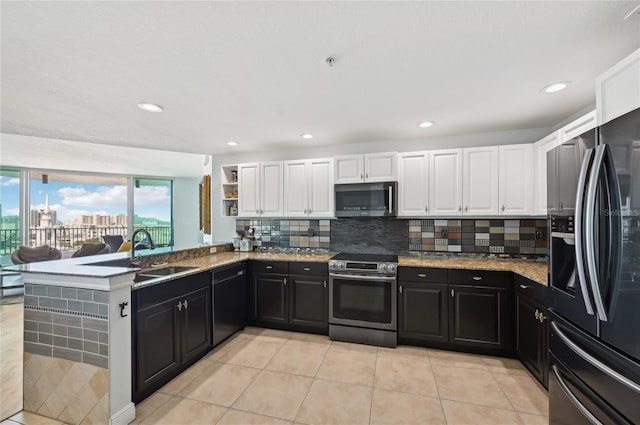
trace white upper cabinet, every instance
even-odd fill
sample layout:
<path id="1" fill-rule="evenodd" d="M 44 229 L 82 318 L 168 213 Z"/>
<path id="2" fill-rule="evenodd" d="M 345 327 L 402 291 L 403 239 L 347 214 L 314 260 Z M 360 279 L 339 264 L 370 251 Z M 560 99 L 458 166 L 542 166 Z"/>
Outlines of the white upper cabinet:
<path id="1" fill-rule="evenodd" d="M 320 159 L 292 161 L 285 161 L 284 166 L 284 191 L 285 195 L 284 206 L 284 216 L 297 217 L 334 217 L 333 184 L 333 158 L 328 158 Z"/>
<path id="2" fill-rule="evenodd" d="M 546 215 L 548 206 L 547 201 L 547 153 L 556 147 L 560 144 L 560 131 L 557 131 L 534 143 L 534 153 L 535 157 L 534 168 L 534 185 L 535 189 L 534 210 L 534 215 Z"/>
<path id="3" fill-rule="evenodd" d="M 278 217 L 283 215 L 283 162 L 267 162 L 261 163 L 238 164 L 238 215 L 242 217 Z"/>
<path id="4" fill-rule="evenodd" d="M 448 150 L 439 150 L 429 152 L 429 164 L 428 166 L 429 174 L 428 214 L 438 216 L 453 216 L 462 214 L 462 149 L 450 149 Z"/>
<path id="5" fill-rule="evenodd" d="M 397 177 L 396 168 L 396 152 L 385 152 L 372 154 L 358 155 L 338 156 L 334 157 L 335 171 L 335 184 L 341 184 L 367 182 L 378 182 L 395 181 Z"/>
<path id="6" fill-rule="evenodd" d="M 399 205 L 398 216 L 410 217 L 423 216 L 427 215 L 428 203 L 428 167 L 429 157 L 428 152 L 410 152 L 398 154 L 399 193 L 398 198 Z"/>
<path id="7" fill-rule="evenodd" d="M 479 148 L 473 148 L 463 149 L 463 214 L 476 216 L 489 215 L 499 215 L 499 186 L 498 147 L 481 147 Z"/>
<path id="8" fill-rule="evenodd" d="M 640 107 L 640 48 L 604 73 L 596 79 L 596 104 L 598 125 L 601 125 L 615 118 Z"/>
<path id="9" fill-rule="evenodd" d="M 531 215 L 533 212 L 534 184 L 533 179 L 533 144 L 519 144 L 517 145 L 511 145 L 499 146 L 499 191 L 500 215 Z"/>
<path id="10" fill-rule="evenodd" d="M 559 130 L 560 136 L 560 143 L 564 143 L 564 142 L 580 135 L 586 132 L 595 128 L 597 124 L 596 117 L 596 111 L 594 110 L 577 119 L 566 125 Z"/>

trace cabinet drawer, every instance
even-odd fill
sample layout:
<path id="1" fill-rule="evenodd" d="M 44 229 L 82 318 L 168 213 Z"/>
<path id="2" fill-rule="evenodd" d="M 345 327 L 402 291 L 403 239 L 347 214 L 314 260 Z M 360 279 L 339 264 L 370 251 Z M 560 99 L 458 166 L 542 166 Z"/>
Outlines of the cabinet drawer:
<path id="1" fill-rule="evenodd" d="M 448 275 L 450 284 L 467 285 L 501 287 L 506 286 L 510 278 L 511 272 L 477 270 L 476 270 L 449 270 Z"/>
<path id="2" fill-rule="evenodd" d="M 328 264 L 320 262 L 289 262 L 289 273 L 292 274 L 302 275 L 325 276 L 328 274 Z"/>
<path id="3" fill-rule="evenodd" d="M 159 284 L 141 288 L 132 292 L 132 297 L 136 297 L 136 309 L 141 310 L 173 298 L 180 297 L 190 292 L 211 286 L 212 280 L 212 276 L 211 272 L 204 272 L 167 281 Z"/>
<path id="4" fill-rule="evenodd" d="M 524 295 L 530 299 L 539 303 L 546 306 L 546 287 L 520 275 L 514 273 L 514 281 L 516 293 L 520 295 Z"/>
<path id="5" fill-rule="evenodd" d="M 251 264 L 251 269 L 252 273 L 268 273 L 289 274 L 289 263 L 285 261 L 265 261 L 261 260 L 259 261 L 253 261 Z"/>
<path id="6" fill-rule="evenodd" d="M 220 282 L 228 280 L 237 276 L 241 276 L 246 274 L 246 267 L 244 262 L 242 263 L 214 269 L 213 274 L 214 284 Z"/>
<path id="7" fill-rule="evenodd" d="M 412 267 L 400 267 L 398 271 L 398 277 L 399 281 L 414 282 L 437 283 L 447 283 L 447 269 Z"/>

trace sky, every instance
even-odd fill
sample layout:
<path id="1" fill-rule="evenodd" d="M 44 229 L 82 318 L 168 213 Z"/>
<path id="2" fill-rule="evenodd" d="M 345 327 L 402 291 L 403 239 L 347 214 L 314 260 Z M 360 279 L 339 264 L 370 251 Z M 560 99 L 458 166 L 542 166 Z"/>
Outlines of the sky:
<path id="1" fill-rule="evenodd" d="M 31 182 L 31 190 L 30 209 L 43 209 L 45 204 L 45 196 L 48 194 L 50 209 L 57 211 L 57 219 L 62 222 L 75 221 L 78 215 L 91 215 L 96 214 L 103 215 L 126 214 L 126 203 L 127 189 L 126 185 L 112 185 L 50 181 L 47 185 L 34 178 Z M 134 190 L 135 213 L 139 216 L 156 218 L 160 220 L 169 221 L 171 212 L 170 201 L 170 190 L 168 186 L 142 186 Z M 2 216 L 18 215 L 19 201 L 19 179 L 0 175 L 0 201 L 2 205 Z"/>

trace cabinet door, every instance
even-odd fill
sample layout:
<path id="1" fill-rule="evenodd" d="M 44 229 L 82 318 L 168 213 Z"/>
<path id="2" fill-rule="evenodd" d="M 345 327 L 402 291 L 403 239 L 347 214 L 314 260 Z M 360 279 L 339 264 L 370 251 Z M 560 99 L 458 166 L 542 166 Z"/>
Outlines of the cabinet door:
<path id="1" fill-rule="evenodd" d="M 175 298 L 138 311 L 136 315 L 135 356 L 135 366 L 136 382 L 134 394 L 135 401 L 140 401 L 176 375 L 181 370 L 180 349 L 180 326 L 178 305 L 179 299 Z"/>
<path id="2" fill-rule="evenodd" d="M 557 198 L 555 204 L 559 210 L 571 210 L 575 209 L 575 205 L 576 195 L 583 151 L 579 142 L 576 138 L 563 143 L 556 149 L 555 156 L 555 167 L 556 185 L 555 194 Z"/>
<path id="3" fill-rule="evenodd" d="M 306 161 L 288 161 L 284 163 L 284 216 L 303 216 L 307 214 L 308 206 L 307 166 Z"/>
<path id="4" fill-rule="evenodd" d="M 253 163 L 249 164 L 240 164 L 238 167 L 238 215 L 245 217 L 254 217 L 259 215 L 260 205 L 260 193 L 259 178 L 260 172 L 258 163 Z"/>
<path id="5" fill-rule="evenodd" d="M 289 322 L 293 327 L 310 328 L 314 328 L 320 331 L 326 332 L 328 328 L 328 300 L 327 277 L 294 275 L 289 275 L 290 280 L 289 291 Z"/>
<path id="6" fill-rule="evenodd" d="M 399 189 L 399 216 L 423 216 L 427 214 L 428 200 L 428 152 L 414 152 L 412 153 L 403 153 L 398 155 Z"/>
<path id="7" fill-rule="evenodd" d="M 429 153 L 429 215 L 450 216 L 461 215 L 462 211 L 462 149 L 447 150 L 433 151 Z"/>
<path id="8" fill-rule="evenodd" d="M 283 162 L 260 163 L 260 196 L 261 202 L 260 215 L 264 217 L 279 217 L 283 216 L 284 209 L 283 190 Z"/>
<path id="9" fill-rule="evenodd" d="M 351 155 L 347 156 L 338 156 L 334 157 L 335 181 L 336 184 L 352 183 L 356 183 L 364 181 L 364 159 L 363 155 Z"/>
<path id="10" fill-rule="evenodd" d="M 387 152 L 385 153 L 366 154 L 364 157 L 365 167 L 365 181 L 370 182 L 381 182 L 396 181 L 396 152 Z"/>
<path id="11" fill-rule="evenodd" d="M 448 342 L 448 299 L 447 284 L 399 282 L 398 313 L 399 317 L 398 328 L 398 338 L 400 342 L 418 343 L 424 341 L 435 341 Z"/>
<path id="12" fill-rule="evenodd" d="M 308 161 L 308 215 L 311 217 L 333 217 L 335 213 L 334 208 L 333 158 L 326 158 L 324 159 L 315 159 Z M 289 195 L 287 191 L 286 195 Z"/>
<path id="13" fill-rule="evenodd" d="M 596 79 L 596 103 L 598 115 L 598 125 L 601 125 L 628 112 L 636 109 L 640 107 L 640 49 L 638 49 Z"/>
<path id="14" fill-rule="evenodd" d="M 499 176 L 498 165 L 498 147 L 484 147 L 482 148 L 471 148 L 463 150 L 463 213 L 466 215 L 498 215 L 499 206 L 498 203 L 499 188 L 498 181 Z"/>
<path id="15" fill-rule="evenodd" d="M 521 144 L 519 145 L 508 145 L 499 147 L 499 186 L 500 214 L 505 215 L 531 215 L 533 212 L 533 197 L 534 193 L 533 180 L 533 144 Z"/>
<path id="16" fill-rule="evenodd" d="M 505 289 L 501 288 L 481 287 L 458 285 L 449 285 L 449 302 L 450 325 L 449 331 L 450 341 L 464 345 L 497 349 L 505 349 L 505 323 L 503 323 L 506 314 Z"/>
<path id="17" fill-rule="evenodd" d="M 287 284 L 287 275 L 273 274 L 258 274 L 254 275 L 255 311 L 256 322 L 280 324 L 288 324 L 288 312 L 287 307 L 288 303 Z"/>
<path id="18" fill-rule="evenodd" d="M 543 339 L 543 334 L 539 315 L 543 309 L 538 304 L 517 293 L 516 298 L 516 350 L 519 357 L 522 362 L 532 373 L 538 380 L 542 381 L 543 377 L 544 361 L 543 357 L 546 345 Z"/>
<path id="19" fill-rule="evenodd" d="M 247 295 L 246 280 L 246 275 L 243 270 L 234 268 L 234 271 L 238 270 L 241 274 L 219 283 L 214 283 L 213 310 L 214 319 L 213 338 L 214 345 L 218 344 L 231 335 L 240 329 L 246 326 Z"/>
<path id="20" fill-rule="evenodd" d="M 181 298 L 183 306 L 181 310 L 181 358 L 183 364 L 189 364 L 196 360 L 212 347 L 212 327 L 211 304 L 212 299 L 211 292 L 211 285 L 185 295 Z"/>
<path id="21" fill-rule="evenodd" d="M 559 130 L 542 139 L 534 144 L 534 153 L 535 157 L 534 182 L 535 195 L 534 202 L 534 214 L 539 215 L 546 215 L 548 207 L 547 198 L 547 153 L 552 150 L 560 144 Z M 552 173 L 552 181 L 555 181 L 555 177 Z M 554 168 L 553 173 L 556 173 Z"/>
<path id="22" fill-rule="evenodd" d="M 560 143 L 564 143 L 564 142 L 580 135 L 596 127 L 596 111 L 594 110 L 577 119 L 566 125 L 559 130 L 560 136 Z"/>

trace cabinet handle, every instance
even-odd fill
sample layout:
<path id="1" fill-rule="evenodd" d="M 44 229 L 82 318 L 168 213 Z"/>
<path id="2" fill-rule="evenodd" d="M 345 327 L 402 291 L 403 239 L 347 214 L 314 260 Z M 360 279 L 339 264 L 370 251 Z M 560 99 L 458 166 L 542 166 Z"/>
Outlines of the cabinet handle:
<path id="1" fill-rule="evenodd" d="M 308 214 L 311 214 L 312 212 L 312 211 L 310 208 L 308 211 Z"/>
<path id="2" fill-rule="evenodd" d="M 530 287 L 527 285 L 521 284 L 519 285 L 521 289 L 527 289 Z"/>
<path id="3" fill-rule="evenodd" d="M 426 278 L 427 276 L 427 275 L 423 273 L 419 273 L 417 276 L 421 278 Z"/>
<path id="4" fill-rule="evenodd" d="M 308 267 L 304 267 L 303 270 L 305 271 L 309 271 L 312 270 Z"/>
<path id="5" fill-rule="evenodd" d="M 188 301 L 186 300 L 184 300 L 183 305 L 185 309 L 188 309 Z"/>
<path id="6" fill-rule="evenodd" d="M 478 276 L 473 276 L 472 279 L 476 281 L 478 281 L 482 280 L 482 277 Z"/>
<path id="7" fill-rule="evenodd" d="M 180 301 L 177 305 L 178 310 L 181 311 L 182 307 L 182 302 Z"/>
<path id="8" fill-rule="evenodd" d="M 425 212 L 428 212 L 428 206 L 425 206 Z"/>
<path id="9" fill-rule="evenodd" d="M 363 174 L 360 174 L 360 178 L 362 181 L 363 177 Z"/>
<path id="10" fill-rule="evenodd" d="M 465 206 L 465 212 L 468 212 L 468 206 Z"/>
<path id="11" fill-rule="evenodd" d="M 451 289 L 451 296 L 454 297 L 455 295 L 455 290 L 453 289 Z"/>
<path id="12" fill-rule="evenodd" d="M 369 178 L 368 173 L 366 173 L 365 176 L 365 178 Z"/>
<path id="13" fill-rule="evenodd" d="M 273 269 L 273 266 L 269 265 L 268 264 L 265 268 L 268 270 Z"/>
<path id="14" fill-rule="evenodd" d="M 285 287 L 287 284 L 287 278 L 284 278 L 283 281 Z"/>
<path id="15" fill-rule="evenodd" d="M 327 286 L 327 282 L 326 281 L 327 280 L 323 281 L 323 287 L 326 288 Z"/>
<path id="16" fill-rule="evenodd" d="M 539 320 L 539 313 L 538 309 L 536 309 L 534 315 L 537 320 Z"/>
<path id="17" fill-rule="evenodd" d="M 399 293 L 402 294 L 403 292 L 403 287 L 401 284 L 399 287 Z"/>
<path id="18" fill-rule="evenodd" d="M 459 207 L 458 211 L 461 212 L 462 210 L 462 206 L 459 206 Z"/>
<path id="19" fill-rule="evenodd" d="M 540 323 L 543 323 L 546 319 L 547 317 L 542 314 L 544 313 L 540 312 L 539 315 L 539 319 Z"/>
<path id="20" fill-rule="evenodd" d="M 259 214 L 259 210 L 257 208 L 256 210 L 256 214 Z"/>
<path id="21" fill-rule="evenodd" d="M 505 211 L 505 207 L 503 204 L 501 209 L 503 213 Z"/>
<path id="22" fill-rule="evenodd" d="M 261 208 L 260 210 L 260 214 L 263 214 L 263 210 Z"/>

